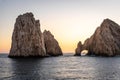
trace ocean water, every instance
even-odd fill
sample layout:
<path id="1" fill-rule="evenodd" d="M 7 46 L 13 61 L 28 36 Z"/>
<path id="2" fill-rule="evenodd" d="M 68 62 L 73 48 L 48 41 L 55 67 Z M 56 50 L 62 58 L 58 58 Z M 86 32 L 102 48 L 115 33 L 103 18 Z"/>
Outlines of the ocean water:
<path id="1" fill-rule="evenodd" d="M 56 57 L 49 57 L 40 59 L 36 58 L 20 59 L 12 59 L 7 57 L 7 55 L 2 55 L 1 53 L 0 58 L 0 80 L 120 80 L 120 57 L 87 57 L 89 56 L 80 57 L 72 56 L 72 54 L 66 54 L 62 56 Z"/>

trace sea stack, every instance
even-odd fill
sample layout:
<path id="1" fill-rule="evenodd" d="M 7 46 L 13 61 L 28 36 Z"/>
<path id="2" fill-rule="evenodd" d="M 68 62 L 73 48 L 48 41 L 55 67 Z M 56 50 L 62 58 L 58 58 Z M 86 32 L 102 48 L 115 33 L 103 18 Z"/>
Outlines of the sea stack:
<path id="1" fill-rule="evenodd" d="M 19 15 L 16 20 L 16 22 L 14 26 L 14 29 L 12 37 L 12 43 L 9 55 L 9 57 L 15 57 L 15 56 L 19 57 L 20 55 L 20 57 L 24 56 L 22 57 L 35 56 L 46 56 L 46 53 L 44 45 L 44 41 L 41 30 L 40 29 L 40 25 L 39 20 L 35 20 L 35 19 L 32 13 L 26 13 L 22 15 Z"/>
<path id="2" fill-rule="evenodd" d="M 44 41 L 45 45 L 46 53 L 51 56 L 55 56 L 62 55 L 62 51 L 59 45 L 59 44 L 50 31 L 44 30 L 43 34 L 44 36 Z"/>
<path id="3" fill-rule="evenodd" d="M 82 46 L 83 46 L 80 40 L 78 44 L 77 43 L 77 48 L 75 50 L 75 55 L 73 56 L 81 56 Z"/>
<path id="4" fill-rule="evenodd" d="M 113 21 L 109 19 L 105 19 L 101 25 L 101 26 L 97 28 L 95 32 L 91 37 L 87 39 L 83 45 L 82 51 L 83 50 L 88 50 L 88 55 L 92 55 L 103 56 L 113 56 L 120 55 L 120 26 L 116 23 Z"/>
<path id="5" fill-rule="evenodd" d="M 58 49 L 55 47 L 57 46 L 55 46 L 57 41 L 52 43 L 56 43 L 55 44 L 51 44 L 50 46 L 47 43 L 46 37 L 49 37 L 51 40 L 50 36 L 51 37 L 49 34 L 47 35 L 44 34 L 41 32 L 39 20 L 35 20 L 34 15 L 30 12 L 31 13 L 26 13 L 22 15 L 19 15 L 17 18 L 15 23 L 13 32 L 12 37 L 12 42 L 10 51 L 9 56 L 10 57 L 44 57 L 49 55 L 45 52 L 47 51 L 47 53 L 49 49 L 50 51 L 52 46 L 52 49 L 55 48 L 54 50 Z M 45 44 L 48 45 L 49 47 L 45 46 Z M 55 53 L 57 54 L 56 52 L 52 53 L 55 54 Z M 54 39 L 52 39 L 53 41 L 54 41 Z M 53 42 L 52 41 L 50 42 L 51 43 Z M 45 39 L 44 36 L 44 35 L 45 35 Z M 45 40 L 45 43 L 44 41 Z"/>

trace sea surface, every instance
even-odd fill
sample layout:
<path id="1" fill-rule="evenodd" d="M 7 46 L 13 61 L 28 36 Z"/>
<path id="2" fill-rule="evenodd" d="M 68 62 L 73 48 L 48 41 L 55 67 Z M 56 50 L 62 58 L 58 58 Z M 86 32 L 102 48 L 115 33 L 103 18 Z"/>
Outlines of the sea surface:
<path id="1" fill-rule="evenodd" d="M 40 59 L 38 58 L 17 59 L 12 59 L 7 57 L 7 54 L 0 54 L 0 80 L 120 80 L 120 57 L 95 57 L 83 56 L 81 57 L 73 56 L 73 54 L 64 54 L 63 56 L 55 57 L 49 57 Z"/>

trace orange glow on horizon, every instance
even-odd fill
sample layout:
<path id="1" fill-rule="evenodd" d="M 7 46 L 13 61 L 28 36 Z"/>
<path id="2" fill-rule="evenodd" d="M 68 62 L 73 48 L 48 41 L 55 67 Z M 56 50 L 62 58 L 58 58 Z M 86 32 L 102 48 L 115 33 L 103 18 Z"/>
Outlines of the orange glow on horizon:
<path id="1" fill-rule="evenodd" d="M 0 45 L 0 53 L 9 53 L 10 47 L 11 47 L 11 43 L 10 42 L 5 40 L 6 41 L 2 41 L 2 43 Z"/>
<path id="2" fill-rule="evenodd" d="M 9 1 L 11 0 L 2 0 L 1 3 L 3 5 L 0 5 L 1 12 L 0 25 L 0 53 L 6 52 L 8 53 L 10 49 L 11 45 L 11 40 L 12 34 L 14 27 L 15 21 L 18 15 L 28 12 L 32 12 L 34 14 L 34 18 L 37 20 L 38 18 L 40 21 L 40 26 L 42 33 L 45 29 L 48 30 L 53 34 L 55 38 L 58 42 L 64 54 L 65 53 L 74 53 L 76 48 L 79 41 L 83 42 L 82 43 L 93 34 L 98 26 L 100 26 L 100 25 L 104 19 L 109 18 L 116 22 L 116 23 L 120 24 L 120 17 L 119 19 L 120 13 L 120 9 L 119 11 L 120 5 L 119 6 L 120 1 L 119 0 L 115 1 L 113 0 L 109 0 L 109 5 L 107 0 L 102 1 L 93 0 L 95 1 L 90 1 L 90 2 L 86 0 L 82 1 L 83 0 L 75 0 L 77 1 L 71 0 L 58 0 L 60 1 L 55 0 L 49 1 L 51 0 L 39 0 L 35 1 L 29 0 L 31 1 L 18 0 L 20 1 L 15 0 Z"/>

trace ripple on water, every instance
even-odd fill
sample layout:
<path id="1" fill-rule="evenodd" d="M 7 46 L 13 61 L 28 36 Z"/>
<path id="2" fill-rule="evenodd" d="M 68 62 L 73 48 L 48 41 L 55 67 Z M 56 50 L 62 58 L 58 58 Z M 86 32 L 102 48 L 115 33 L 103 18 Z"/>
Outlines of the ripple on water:
<path id="1" fill-rule="evenodd" d="M 39 59 L 32 59 L 34 58 L 26 59 L 11 59 L 6 57 L 0 56 L 0 80 L 49 80 L 62 80 L 60 79 L 67 80 L 80 80 L 78 79 L 87 80 L 120 80 L 120 57 L 113 57 L 109 58 L 103 57 L 78 57 L 70 55 L 64 55 L 66 56 L 55 57 L 51 57 Z"/>

